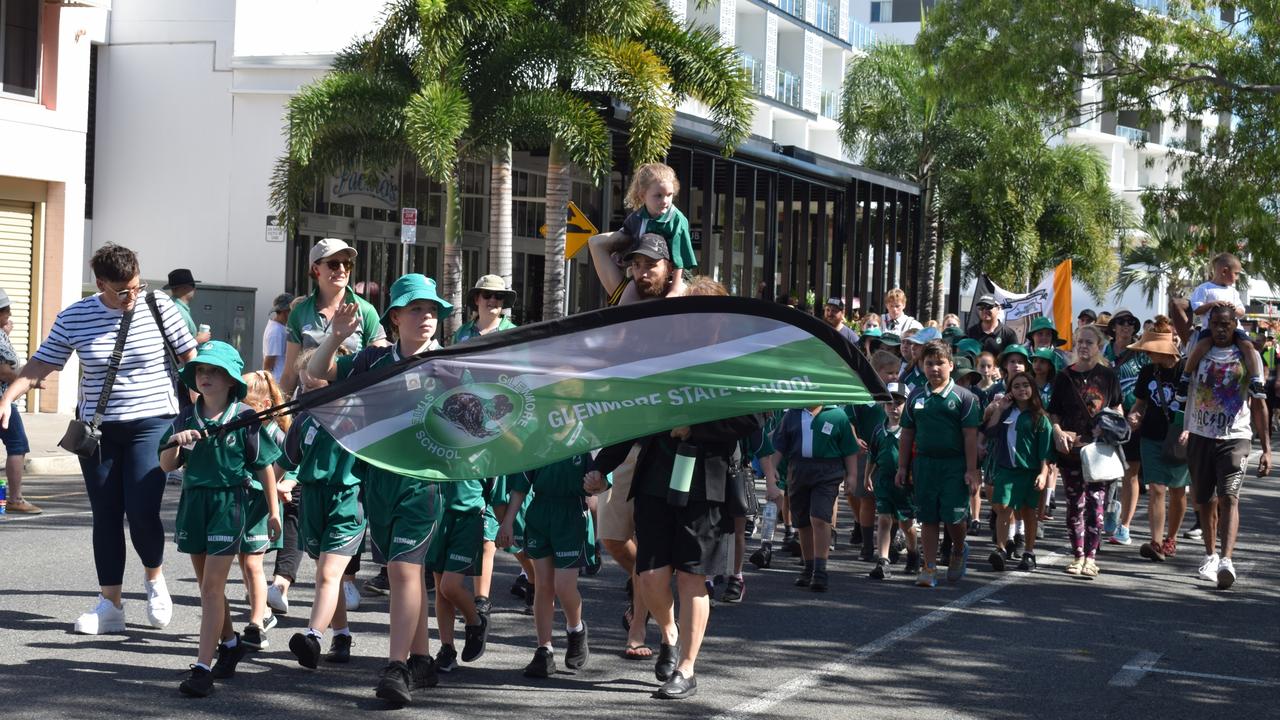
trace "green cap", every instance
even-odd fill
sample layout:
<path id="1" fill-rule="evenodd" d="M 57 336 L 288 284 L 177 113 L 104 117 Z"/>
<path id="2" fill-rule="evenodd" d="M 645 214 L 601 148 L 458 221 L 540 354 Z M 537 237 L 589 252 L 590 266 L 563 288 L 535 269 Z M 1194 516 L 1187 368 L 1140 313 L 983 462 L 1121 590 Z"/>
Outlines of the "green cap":
<path id="1" fill-rule="evenodd" d="M 982 353 L 982 346 L 980 342 L 971 338 L 965 338 L 957 342 L 955 350 L 958 355 L 968 356 L 971 358 L 975 358 Z"/>
<path id="2" fill-rule="evenodd" d="M 998 366 L 1003 366 L 1006 357 L 1013 354 L 1019 354 L 1024 357 L 1029 368 L 1031 361 L 1031 356 L 1026 347 L 1021 344 L 1010 344 L 1001 353 L 997 362 Z"/>
<path id="3" fill-rule="evenodd" d="M 959 355 L 953 359 L 954 366 L 951 378 L 958 381 L 970 375 L 975 382 L 981 380 L 981 374 L 975 369 L 972 361 L 968 355 Z"/>
<path id="4" fill-rule="evenodd" d="M 1065 366 L 1064 361 L 1060 354 L 1052 348 L 1046 347 L 1042 347 L 1032 351 L 1032 358 L 1046 360 L 1053 364 L 1055 372 L 1060 372 Z"/>
<path id="5" fill-rule="evenodd" d="M 227 372 L 234 382 L 233 393 L 235 400 L 243 400 L 247 393 L 248 388 L 242 377 L 244 365 L 241 357 L 235 348 L 225 342 L 213 340 L 198 346 L 196 357 L 188 362 L 180 371 L 180 376 L 184 384 L 190 389 L 198 392 L 196 384 L 196 365 L 201 364 L 218 367 Z"/>
<path id="6" fill-rule="evenodd" d="M 1027 338 L 1031 338 L 1035 332 L 1042 330 L 1049 330 L 1053 332 L 1053 342 L 1055 346 L 1062 346 L 1066 344 L 1066 340 L 1060 338 L 1055 324 L 1050 318 L 1043 316 L 1034 318 L 1027 332 Z"/>
<path id="7" fill-rule="evenodd" d="M 883 333 L 880 338 L 881 342 L 885 345 L 897 347 L 901 345 L 901 339 L 899 335 L 895 333 Z"/>
<path id="8" fill-rule="evenodd" d="M 418 273 L 402 275 L 393 284 L 391 290 L 391 301 L 382 317 L 385 320 L 392 309 L 403 307 L 417 300 L 429 300 L 438 304 L 440 308 L 439 320 L 449 316 L 453 310 L 453 306 L 438 295 L 436 291 L 436 284 L 434 280 Z"/>
<path id="9" fill-rule="evenodd" d="M 954 347 L 963 339 L 966 337 L 964 331 L 957 327 L 947 327 L 942 333 L 942 338 Z"/>

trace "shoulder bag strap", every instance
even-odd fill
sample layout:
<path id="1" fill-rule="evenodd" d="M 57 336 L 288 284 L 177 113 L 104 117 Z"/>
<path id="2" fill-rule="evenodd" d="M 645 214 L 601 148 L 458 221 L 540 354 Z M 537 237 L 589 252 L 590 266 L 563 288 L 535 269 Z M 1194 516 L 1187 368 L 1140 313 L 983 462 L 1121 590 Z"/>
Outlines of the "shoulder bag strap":
<path id="1" fill-rule="evenodd" d="M 123 313 L 114 348 L 110 356 L 107 369 L 91 423 L 92 427 L 97 428 L 101 424 L 123 356 L 123 351 L 135 309 Z"/>
<path id="2" fill-rule="evenodd" d="M 166 364 L 172 379 L 177 383 L 177 378 L 179 363 L 176 353 L 166 333 L 164 324 L 158 306 L 154 291 L 148 291 L 145 296 L 146 302 L 155 321 L 165 349 Z"/>

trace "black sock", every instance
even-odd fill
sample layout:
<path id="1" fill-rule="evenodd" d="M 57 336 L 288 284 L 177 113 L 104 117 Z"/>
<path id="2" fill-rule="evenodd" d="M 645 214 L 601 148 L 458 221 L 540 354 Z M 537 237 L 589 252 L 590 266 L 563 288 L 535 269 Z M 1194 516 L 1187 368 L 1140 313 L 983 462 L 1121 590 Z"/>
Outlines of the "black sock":
<path id="1" fill-rule="evenodd" d="M 827 569 L 827 559 L 816 558 L 812 563 L 812 569 L 814 573 L 826 573 Z"/>

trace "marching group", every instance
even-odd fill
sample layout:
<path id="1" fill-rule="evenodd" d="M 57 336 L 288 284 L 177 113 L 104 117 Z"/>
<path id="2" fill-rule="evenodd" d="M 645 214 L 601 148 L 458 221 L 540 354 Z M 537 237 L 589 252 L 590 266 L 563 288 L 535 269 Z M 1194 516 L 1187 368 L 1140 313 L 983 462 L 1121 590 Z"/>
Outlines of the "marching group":
<path id="1" fill-rule="evenodd" d="M 290 637 L 287 648 L 304 668 L 349 661 L 353 644 L 346 614 L 361 602 L 354 582 L 366 541 L 381 569 L 365 589 L 389 593 L 389 653 L 374 692 L 395 706 L 486 651 L 494 554 L 510 551 L 523 568 L 514 588 L 531 606 L 537 647 L 523 674 L 538 679 L 556 673 L 555 604 L 565 618 L 563 665 L 573 672 L 589 663 L 590 645 L 577 580 L 609 554 L 628 575 L 625 658 L 653 661 L 659 698 L 682 699 L 697 693 L 695 667 L 715 592 L 725 604 L 744 600 L 748 540 L 759 526 L 762 544 L 748 558 L 758 568 L 774 563 L 774 517 L 784 526 L 780 547 L 801 556 L 796 585 L 825 592 L 842 494 L 853 518 L 852 538 L 875 579 L 889 578 L 905 550 L 904 572 L 926 587 L 964 578 L 986 488 L 993 569 L 1036 570 L 1036 537 L 1064 499 L 1074 576 L 1097 578 L 1102 538 L 1126 546 L 1142 487 L 1150 501 L 1151 539 L 1140 547 L 1142 557 L 1161 562 L 1174 556 L 1190 486 L 1206 551 L 1199 573 L 1224 589 L 1232 586 L 1238 499 L 1255 430 L 1261 437 L 1260 476 L 1270 469 L 1262 362 L 1248 335 L 1236 329 L 1243 309 L 1233 287 L 1240 261 L 1225 253 L 1214 260 L 1214 275 L 1191 299 L 1205 331 L 1184 344 L 1163 315 L 1145 328 L 1126 310 L 1103 320 L 1084 314 L 1069 344 L 1047 318 L 1034 319 L 1021 343 L 991 296 L 977 300 L 977 323 L 964 330 L 955 315 L 925 325 L 907 315 L 901 290 L 886 294 L 884 315 L 869 314 L 851 329 L 840 297 L 827 300 L 822 317 L 865 352 L 892 399 L 855 406 L 817 406 L 680 427 L 507 477 L 428 483 L 365 464 L 349 453 L 307 412 L 264 419 L 262 412 L 289 397 L 438 348 L 437 325 L 455 310 L 420 273 L 398 278 L 383 314 L 347 286 L 357 253 L 342 240 L 324 239 L 310 253 L 314 290 L 304 298 L 277 297 L 265 341 L 265 369 L 248 372 L 234 347 L 199 335 L 186 306 L 197 283 L 188 271 L 174 271 L 164 294 L 148 291 L 131 250 L 108 244 L 90 261 L 99 292 L 64 309 L 29 364 L 9 376 L 0 405 L 0 426 L 16 427 L 14 401 L 78 353 L 83 371 L 78 417 L 97 428 L 97 446 L 80 460 L 93 512 L 93 549 L 101 596 L 74 625 L 79 633 L 123 632 L 124 517 L 145 572 L 146 616 L 151 626 L 166 627 L 173 608 L 162 571 L 164 532 L 159 513 L 167 476 L 182 484 L 174 535 L 179 552 L 190 555 L 200 589 L 201 617 L 198 654 L 179 690 L 204 697 L 251 651 L 268 647 L 267 632 L 286 611 L 302 551 L 315 561 L 315 591 L 306 630 Z M 626 200 L 634 211 L 620 232 L 593 237 L 588 245 L 599 278 L 614 304 L 726 291 L 717 282 L 687 273 L 695 264 L 687 220 L 673 204 L 679 185 L 671 168 L 656 163 L 639 168 Z M 455 344 L 514 327 L 506 314 L 516 293 L 490 274 L 466 295 L 473 317 L 453 336 Z M 249 623 L 237 632 L 225 595 L 232 560 L 240 565 L 250 606 Z M 674 501 L 668 491 L 673 472 L 693 456 L 688 493 Z M 656 652 L 645 643 L 649 619 L 660 633 Z M 428 618 L 435 615 L 438 650 L 432 654 Z M 764 478 L 766 504 L 758 513 L 757 477 Z M 273 550 L 277 558 L 269 581 L 262 560 Z"/>

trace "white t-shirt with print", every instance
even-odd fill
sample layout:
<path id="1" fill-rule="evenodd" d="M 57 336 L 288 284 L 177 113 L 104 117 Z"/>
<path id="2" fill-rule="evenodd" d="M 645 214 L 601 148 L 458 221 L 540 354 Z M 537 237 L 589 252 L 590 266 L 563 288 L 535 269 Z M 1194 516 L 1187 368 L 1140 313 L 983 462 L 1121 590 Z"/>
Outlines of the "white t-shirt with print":
<path id="1" fill-rule="evenodd" d="M 1222 439 L 1249 439 L 1253 435 L 1247 373 L 1240 350 L 1235 345 L 1224 347 L 1211 347 L 1193 376 L 1188 395 L 1188 405 L 1185 415 L 1185 429 L 1191 433 L 1207 438 Z"/>

